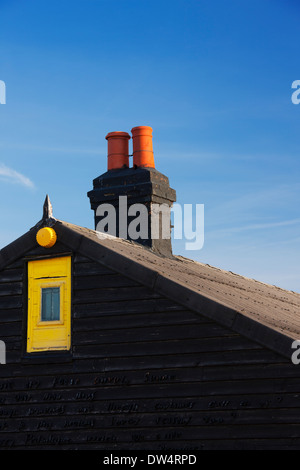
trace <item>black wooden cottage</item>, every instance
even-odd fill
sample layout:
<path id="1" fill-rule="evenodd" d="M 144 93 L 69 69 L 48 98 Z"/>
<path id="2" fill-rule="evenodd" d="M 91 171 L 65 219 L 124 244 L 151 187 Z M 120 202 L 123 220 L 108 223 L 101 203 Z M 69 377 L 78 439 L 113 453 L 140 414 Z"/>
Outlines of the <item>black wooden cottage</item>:
<path id="1" fill-rule="evenodd" d="M 47 198 L 42 220 L 22 236 L 0 251 L 0 338 L 6 345 L 5 363 L 0 364 L 0 449 L 5 450 L 93 450 L 97 449 L 120 450 L 188 451 L 218 449 L 300 449 L 300 364 L 292 360 L 294 340 L 300 339 L 300 295 L 178 256 L 160 252 L 155 247 L 103 234 L 54 219 Z M 55 316 L 57 288 L 54 282 L 64 283 L 64 275 L 51 271 L 52 287 L 47 276 L 30 274 L 29 264 L 41 261 L 41 266 L 47 266 L 47 261 L 70 259 L 70 328 L 63 330 L 58 320 L 52 336 L 50 317 L 44 322 L 29 323 L 30 302 L 34 303 L 33 312 L 39 302 L 52 298 L 52 311 Z M 148 189 L 159 192 L 158 185 L 149 183 L 161 175 L 155 170 L 143 168 L 135 174 L 146 175 Z M 40 246 L 36 235 L 47 227 L 56 237 L 52 245 Z M 42 283 L 42 300 L 33 293 L 30 276 L 36 276 L 33 283 Z M 124 168 L 124 175 L 130 179 L 134 170 Z M 64 293 L 64 301 L 68 308 L 68 296 Z M 133 184 L 141 182 L 141 175 Z"/>

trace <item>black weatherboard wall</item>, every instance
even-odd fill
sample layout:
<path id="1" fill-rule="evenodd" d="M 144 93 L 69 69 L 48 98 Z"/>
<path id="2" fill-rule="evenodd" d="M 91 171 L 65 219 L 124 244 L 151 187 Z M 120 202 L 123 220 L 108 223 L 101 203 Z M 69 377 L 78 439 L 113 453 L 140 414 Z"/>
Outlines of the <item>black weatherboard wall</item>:
<path id="1" fill-rule="evenodd" d="M 200 312 L 184 305 L 190 300 L 182 298 L 182 302 L 172 300 L 171 296 L 162 295 L 158 275 L 154 284 L 150 283 L 150 271 L 145 271 L 143 265 L 121 256 L 128 246 L 139 260 L 143 249 L 153 265 L 165 262 L 163 258 L 129 242 L 95 241 L 94 232 L 79 228 L 74 230 L 64 223 L 52 221 L 59 240 L 52 249 L 37 247 L 34 229 L 0 252 L 0 337 L 7 345 L 7 364 L 0 366 L 0 446 L 1 450 L 20 449 L 80 449 L 163 450 L 238 449 L 298 449 L 300 444 L 300 391 L 299 368 L 293 364 L 287 354 L 278 353 L 258 342 L 244 335 L 224 325 L 229 311 L 224 307 L 210 307 L 199 298 Z M 25 353 L 27 302 L 26 262 L 45 256 L 58 256 L 64 254 L 72 254 L 72 351 L 30 355 Z M 220 312 L 220 322 L 208 317 Z M 111 242 L 116 244 L 115 252 L 107 250 Z M 222 325 L 222 311 L 225 319 Z"/>

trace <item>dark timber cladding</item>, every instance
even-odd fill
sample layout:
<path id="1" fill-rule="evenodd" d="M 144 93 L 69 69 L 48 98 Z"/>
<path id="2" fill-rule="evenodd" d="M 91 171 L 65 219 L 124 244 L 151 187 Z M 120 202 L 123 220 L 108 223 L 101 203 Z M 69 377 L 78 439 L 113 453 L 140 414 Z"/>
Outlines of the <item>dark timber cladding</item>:
<path id="1" fill-rule="evenodd" d="M 0 339 L 6 342 L 8 363 L 0 366 L 0 449 L 5 450 L 71 449 L 146 450 L 272 449 L 300 449 L 300 366 L 292 365 L 289 349 L 294 335 L 298 335 L 299 317 L 292 315 L 293 309 L 299 311 L 299 295 L 280 290 L 199 264 L 177 258 L 167 259 L 131 242 L 105 237 L 100 241 L 95 232 L 58 221 L 51 221 L 59 237 L 55 247 L 46 250 L 35 244 L 35 228 L 0 252 Z M 71 253 L 72 259 L 72 347 L 70 352 L 29 355 L 25 353 L 26 333 L 26 264 L 28 260 Z M 266 304 L 283 310 L 279 320 L 265 308 Z M 168 284 L 177 280 L 179 293 Z M 180 281 L 183 274 L 188 284 Z"/>

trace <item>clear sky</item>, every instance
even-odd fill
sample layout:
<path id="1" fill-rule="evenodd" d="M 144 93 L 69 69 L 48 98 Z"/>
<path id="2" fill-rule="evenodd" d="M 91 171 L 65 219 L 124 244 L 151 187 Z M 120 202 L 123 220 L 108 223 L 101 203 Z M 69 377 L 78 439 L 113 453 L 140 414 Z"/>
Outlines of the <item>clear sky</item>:
<path id="1" fill-rule="evenodd" d="M 300 79 L 299 45 L 300 41 L 300 5 L 298 0 L 104 0 L 0 0 L 0 79 L 6 83 L 6 104 L 0 104 L 0 248 L 23 234 L 41 218 L 44 199 L 49 194 L 56 218 L 94 229 L 93 216 L 86 193 L 92 188 L 92 180 L 106 171 L 106 133 L 117 130 L 129 132 L 133 126 L 147 125 L 152 126 L 156 168 L 168 176 L 180 204 L 205 204 L 205 244 L 201 251 L 185 251 L 183 241 L 173 241 L 174 252 L 205 263 L 287 289 L 300 292 L 300 178 L 300 106 L 292 103 L 292 81 Z"/>

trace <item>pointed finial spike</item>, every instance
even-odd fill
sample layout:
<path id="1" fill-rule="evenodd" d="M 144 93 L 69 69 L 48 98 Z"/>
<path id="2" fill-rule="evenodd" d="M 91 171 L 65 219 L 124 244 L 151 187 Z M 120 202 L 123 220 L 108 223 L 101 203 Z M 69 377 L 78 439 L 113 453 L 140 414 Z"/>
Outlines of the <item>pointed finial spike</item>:
<path id="1" fill-rule="evenodd" d="M 53 216 L 52 206 L 48 195 L 47 193 L 45 200 L 43 208 L 43 220 L 52 218 Z"/>

